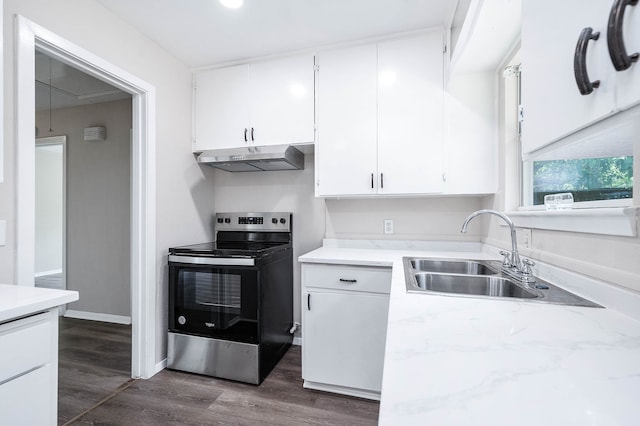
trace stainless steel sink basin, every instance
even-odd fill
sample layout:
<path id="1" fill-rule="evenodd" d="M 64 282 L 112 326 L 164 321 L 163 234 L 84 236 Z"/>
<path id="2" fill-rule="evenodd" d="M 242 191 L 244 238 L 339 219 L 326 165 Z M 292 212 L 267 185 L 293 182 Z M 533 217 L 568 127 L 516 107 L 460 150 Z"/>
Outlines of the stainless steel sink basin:
<path id="1" fill-rule="evenodd" d="M 419 271 L 453 274 L 488 275 L 496 275 L 498 272 L 484 264 L 471 260 L 459 260 L 437 259 L 428 259 L 419 259 L 411 260 L 411 265 L 414 270 Z"/>
<path id="2" fill-rule="evenodd" d="M 544 303 L 591 307 L 603 307 L 597 304 L 536 277 L 534 282 L 523 283 L 509 276 L 502 271 L 502 262 L 492 260 L 456 259 L 404 257 L 403 260 L 407 293 L 414 293 L 448 295 L 448 296 L 485 298 L 497 300 L 516 300 L 537 303 Z"/>
<path id="3" fill-rule="evenodd" d="M 420 272 L 414 274 L 418 289 L 424 290 L 445 293 L 499 297 L 522 298 L 527 299 L 539 297 L 537 295 L 523 288 L 506 278 L 491 276 L 458 275 L 438 274 Z"/>

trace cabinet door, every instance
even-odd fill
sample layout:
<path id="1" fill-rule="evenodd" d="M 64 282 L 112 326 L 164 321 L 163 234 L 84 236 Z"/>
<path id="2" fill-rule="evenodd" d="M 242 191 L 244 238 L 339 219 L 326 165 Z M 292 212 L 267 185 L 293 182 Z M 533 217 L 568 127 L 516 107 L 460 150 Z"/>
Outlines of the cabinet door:
<path id="1" fill-rule="evenodd" d="M 610 62 L 607 46 L 607 24 L 611 0 L 595 0 L 586 2 L 582 0 L 523 0 L 522 9 L 522 99 L 524 119 L 523 126 L 523 152 L 528 153 L 590 124 L 612 112 L 615 107 L 614 69 Z M 588 95 L 581 95 L 576 84 L 573 65 L 576 46 L 580 33 L 586 26 L 601 34 L 598 40 L 591 40 L 588 45 L 586 65 L 590 81 L 600 80 L 600 86 Z"/>
<path id="2" fill-rule="evenodd" d="M 377 53 L 376 44 L 355 47 L 319 53 L 318 92 L 318 142 L 316 146 L 316 163 L 317 195 L 359 195 L 377 193 L 377 182 L 375 178 L 377 171 L 377 65 Z"/>
<path id="3" fill-rule="evenodd" d="M 247 129 L 247 141 L 249 136 L 249 98 L 248 65 L 237 66 L 201 72 L 195 75 L 194 130 L 195 141 L 194 146 L 194 151 L 200 151 L 208 149 L 244 146 L 249 143 L 245 140 L 245 129 Z"/>
<path id="4" fill-rule="evenodd" d="M 310 291 L 306 293 L 308 305 L 303 306 L 303 378 L 308 381 L 380 392 L 381 389 L 389 299 L 387 295 L 377 295 L 353 292 L 349 293 L 335 293 Z"/>
<path id="5" fill-rule="evenodd" d="M 443 161 L 443 46 L 442 33 L 438 31 L 409 38 L 381 42 L 378 46 L 378 163 L 379 193 L 398 194 L 410 194 L 437 193 L 442 191 L 444 166 Z"/>
<path id="6" fill-rule="evenodd" d="M 284 59 L 251 64 L 249 69 L 251 102 L 250 111 L 250 119 L 253 136 L 252 143 L 256 145 L 266 145 L 300 143 L 314 143 L 314 58 L 313 54 L 308 54 Z"/>
<path id="7" fill-rule="evenodd" d="M 616 93 L 617 107 L 620 109 L 626 109 L 639 103 L 640 101 L 640 62 L 632 63 L 630 68 L 622 71 L 616 72 Z M 640 3 L 635 6 L 627 6 L 624 11 L 623 30 L 623 39 L 628 56 L 634 53 L 640 52 Z"/>

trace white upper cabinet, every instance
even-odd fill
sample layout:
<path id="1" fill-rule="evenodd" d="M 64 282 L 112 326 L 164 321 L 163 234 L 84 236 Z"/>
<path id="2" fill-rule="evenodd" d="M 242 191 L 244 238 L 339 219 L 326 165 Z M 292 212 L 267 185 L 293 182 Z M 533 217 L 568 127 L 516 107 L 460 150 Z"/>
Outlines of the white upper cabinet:
<path id="1" fill-rule="evenodd" d="M 376 45 L 366 45 L 351 48 L 322 52 L 318 55 L 320 70 L 318 74 L 319 91 L 318 96 L 318 142 L 316 148 L 316 177 L 319 181 L 317 195 L 334 195 L 375 194 L 377 178 L 377 50 Z"/>
<path id="2" fill-rule="evenodd" d="M 616 72 L 616 98 L 618 109 L 626 109 L 639 103 L 640 101 L 640 62 L 632 62 L 627 69 L 621 70 Z M 633 6 L 629 5 L 624 9 L 622 25 L 622 36 L 621 40 L 624 45 L 627 57 L 640 52 L 640 4 Z"/>
<path id="3" fill-rule="evenodd" d="M 443 44 L 441 32 L 405 39 L 382 42 L 378 46 L 378 171 L 380 178 L 379 193 L 388 194 L 438 193 L 442 191 L 443 155 Z"/>
<path id="4" fill-rule="evenodd" d="M 612 11 L 619 1 L 603 0 L 567 0 L 563 1 L 545 0 L 523 0 L 522 46 L 523 70 L 522 78 L 523 130 L 523 152 L 528 153 L 566 136 L 616 112 L 635 104 L 640 100 L 640 72 L 637 62 L 625 71 L 616 71 L 612 62 L 608 40 L 613 34 L 613 29 L 607 29 Z M 631 53 L 640 50 L 640 12 L 637 6 L 627 6 L 624 15 L 624 42 Z M 579 81 L 584 94 L 579 88 Z"/>
<path id="5" fill-rule="evenodd" d="M 418 35 L 385 41 L 378 43 L 323 52 L 319 53 L 318 92 L 318 139 L 316 147 L 316 196 L 356 196 L 378 194 L 392 195 L 437 193 L 442 191 L 443 153 L 442 127 L 443 123 L 443 40 L 441 31 L 432 31 Z"/>
<path id="6" fill-rule="evenodd" d="M 245 144 L 245 129 L 249 130 L 249 104 L 248 65 L 241 65 L 232 67 L 200 72 L 195 75 L 195 94 L 194 114 L 195 132 L 194 151 L 201 151 L 207 149 L 233 147 Z"/>
<path id="7" fill-rule="evenodd" d="M 308 54 L 280 59 L 199 72 L 194 77 L 194 152 L 210 149 L 257 145 L 266 145 L 314 142 L 314 55 Z"/>

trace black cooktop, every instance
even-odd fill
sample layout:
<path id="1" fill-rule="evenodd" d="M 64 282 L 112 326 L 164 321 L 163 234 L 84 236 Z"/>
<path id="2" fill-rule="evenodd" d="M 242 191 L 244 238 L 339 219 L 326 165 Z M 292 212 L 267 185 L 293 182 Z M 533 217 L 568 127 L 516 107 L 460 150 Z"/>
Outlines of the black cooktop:
<path id="1" fill-rule="evenodd" d="M 290 246 L 290 243 L 258 242 L 211 242 L 184 246 L 172 248 L 169 251 L 170 254 L 178 255 L 199 256 L 213 256 L 217 257 L 232 256 L 240 256 L 253 257 L 263 255 L 267 253 L 280 250 Z"/>

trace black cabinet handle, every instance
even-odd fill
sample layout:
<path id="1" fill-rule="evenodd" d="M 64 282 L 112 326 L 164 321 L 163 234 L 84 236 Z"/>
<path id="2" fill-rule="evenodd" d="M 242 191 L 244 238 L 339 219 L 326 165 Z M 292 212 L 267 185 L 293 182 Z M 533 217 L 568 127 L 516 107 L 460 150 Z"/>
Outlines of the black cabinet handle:
<path id="1" fill-rule="evenodd" d="M 374 175 L 375 174 L 371 173 L 371 187 L 373 190 L 374 186 Z"/>
<path id="2" fill-rule="evenodd" d="M 248 130 L 247 128 L 244 128 L 244 141 L 247 142 L 248 142 L 247 136 Z"/>
<path id="3" fill-rule="evenodd" d="M 609 17 L 607 31 L 607 40 L 609 53 L 615 69 L 618 71 L 627 70 L 632 64 L 638 60 L 639 54 L 638 52 L 628 55 L 624 44 L 623 29 L 623 25 L 624 13 L 627 6 L 635 6 L 639 0 L 616 0 L 613 5 Z"/>
<path id="4" fill-rule="evenodd" d="M 381 188 L 384 188 L 384 180 L 383 173 L 381 173 Z"/>
<path id="5" fill-rule="evenodd" d="M 308 293 L 307 298 L 307 307 L 310 312 L 310 299 L 311 295 L 312 294 Z"/>
<path id="6" fill-rule="evenodd" d="M 251 131 L 251 141 L 255 141 L 254 136 L 254 129 L 252 126 Z"/>
<path id="7" fill-rule="evenodd" d="M 346 279 L 340 278 L 339 281 L 345 283 L 354 284 L 352 283 L 357 283 L 357 280 L 355 279 Z"/>
<path id="8" fill-rule="evenodd" d="M 593 89 L 599 87 L 601 81 L 597 80 L 592 82 L 589 78 L 586 67 L 586 62 L 587 48 L 590 40 L 598 40 L 600 33 L 598 32 L 594 32 L 590 26 L 582 30 L 576 46 L 574 58 L 574 74 L 579 90 L 582 95 L 587 95 L 593 92 Z"/>

